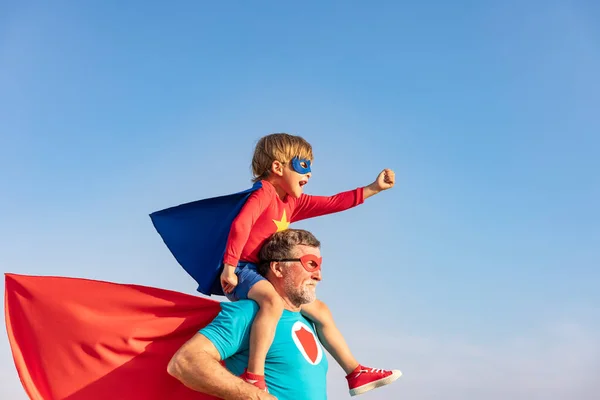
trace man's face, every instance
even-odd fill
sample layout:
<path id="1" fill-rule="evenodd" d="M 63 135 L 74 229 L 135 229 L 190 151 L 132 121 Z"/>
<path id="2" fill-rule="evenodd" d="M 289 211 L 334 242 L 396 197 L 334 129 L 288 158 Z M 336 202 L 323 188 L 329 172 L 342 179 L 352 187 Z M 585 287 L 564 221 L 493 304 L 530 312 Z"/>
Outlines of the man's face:
<path id="1" fill-rule="evenodd" d="M 316 288 L 317 284 L 321 279 L 321 270 L 310 272 L 303 267 L 300 261 L 286 262 L 287 267 L 283 268 L 283 282 L 285 293 L 293 304 L 299 306 L 313 302 L 316 298 Z M 311 254 L 321 258 L 320 248 L 301 245 L 295 247 L 291 258 L 298 258 L 307 254 Z"/>

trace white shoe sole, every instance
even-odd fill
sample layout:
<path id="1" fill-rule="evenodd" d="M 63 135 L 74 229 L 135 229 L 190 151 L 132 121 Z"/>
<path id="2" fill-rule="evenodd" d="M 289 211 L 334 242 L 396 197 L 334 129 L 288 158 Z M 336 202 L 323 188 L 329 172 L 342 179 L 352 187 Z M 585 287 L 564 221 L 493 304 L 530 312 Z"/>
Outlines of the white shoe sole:
<path id="1" fill-rule="evenodd" d="M 379 387 L 387 385 L 393 382 L 402 376 L 401 371 L 397 370 L 392 370 L 392 374 L 387 377 L 361 386 L 353 389 L 349 390 L 351 396 L 359 395 Z"/>

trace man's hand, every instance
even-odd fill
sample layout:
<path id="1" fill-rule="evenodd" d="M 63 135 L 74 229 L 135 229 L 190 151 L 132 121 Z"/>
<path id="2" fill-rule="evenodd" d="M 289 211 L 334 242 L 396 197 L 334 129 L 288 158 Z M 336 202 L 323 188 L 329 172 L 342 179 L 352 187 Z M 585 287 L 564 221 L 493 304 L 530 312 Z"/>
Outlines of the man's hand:
<path id="1" fill-rule="evenodd" d="M 197 333 L 177 351 L 167 366 L 167 372 L 187 387 L 195 391 L 208 394 L 224 400 L 277 400 L 276 397 L 244 381 L 227 370 L 221 362 L 220 353 L 211 341 L 200 333 Z"/>
<path id="2" fill-rule="evenodd" d="M 220 277 L 220 282 L 224 292 L 228 294 L 231 293 L 238 283 L 238 278 L 235 272 L 235 267 L 225 263 L 223 271 Z"/>
<path id="3" fill-rule="evenodd" d="M 364 199 L 372 196 L 384 190 L 389 189 L 393 187 L 395 183 L 395 174 L 393 170 L 389 169 L 384 169 L 378 176 L 374 182 L 364 188 Z"/>

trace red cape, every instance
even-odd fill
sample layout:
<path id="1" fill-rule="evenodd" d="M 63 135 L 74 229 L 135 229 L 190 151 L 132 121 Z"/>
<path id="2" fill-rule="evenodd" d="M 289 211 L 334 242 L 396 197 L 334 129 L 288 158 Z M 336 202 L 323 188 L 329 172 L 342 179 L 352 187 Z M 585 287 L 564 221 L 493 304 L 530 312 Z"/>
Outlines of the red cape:
<path id="1" fill-rule="evenodd" d="M 195 296 L 143 286 L 119 284 L 92 280 L 60 277 L 46 277 L 5 274 L 5 314 L 7 331 L 16 367 L 24 388 L 32 400 L 206 400 L 215 398 L 189 389 L 168 374 L 166 370 L 169 361 L 178 348 L 214 318 L 220 310 L 219 302 Z"/>

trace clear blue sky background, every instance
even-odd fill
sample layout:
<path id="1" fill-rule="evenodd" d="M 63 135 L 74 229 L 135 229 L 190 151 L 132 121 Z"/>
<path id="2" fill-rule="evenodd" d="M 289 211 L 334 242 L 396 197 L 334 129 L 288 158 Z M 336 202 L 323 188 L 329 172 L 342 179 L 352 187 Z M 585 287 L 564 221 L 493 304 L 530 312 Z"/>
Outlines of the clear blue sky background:
<path id="1" fill-rule="evenodd" d="M 272 1 L 172 2 L 54 2 L 45 5 L 0 1 L 0 265 L 3 272 L 74 276 L 147 285 L 193 293 L 195 284 L 176 264 L 150 225 L 149 212 L 176 204 L 245 189 L 250 183 L 249 164 L 254 144 L 263 134 L 284 131 L 302 135 L 314 145 L 316 159 L 307 193 L 330 194 L 370 183 L 385 166 L 396 170 L 397 186 L 351 211 L 297 224 L 314 232 L 323 243 L 325 277 L 318 293 L 331 307 L 359 360 L 371 366 L 402 369 L 404 377 L 395 384 L 367 395 L 369 399 L 458 400 L 502 399 L 591 400 L 600 390 L 600 116 L 600 6 L 594 1 L 424 1 L 412 4 L 388 1 L 308 1 L 296 4 Z M 4 333 L 0 341 L 0 399 L 25 400 Z M 328 391 L 332 400 L 348 398 L 341 369 L 331 364 Z"/>

